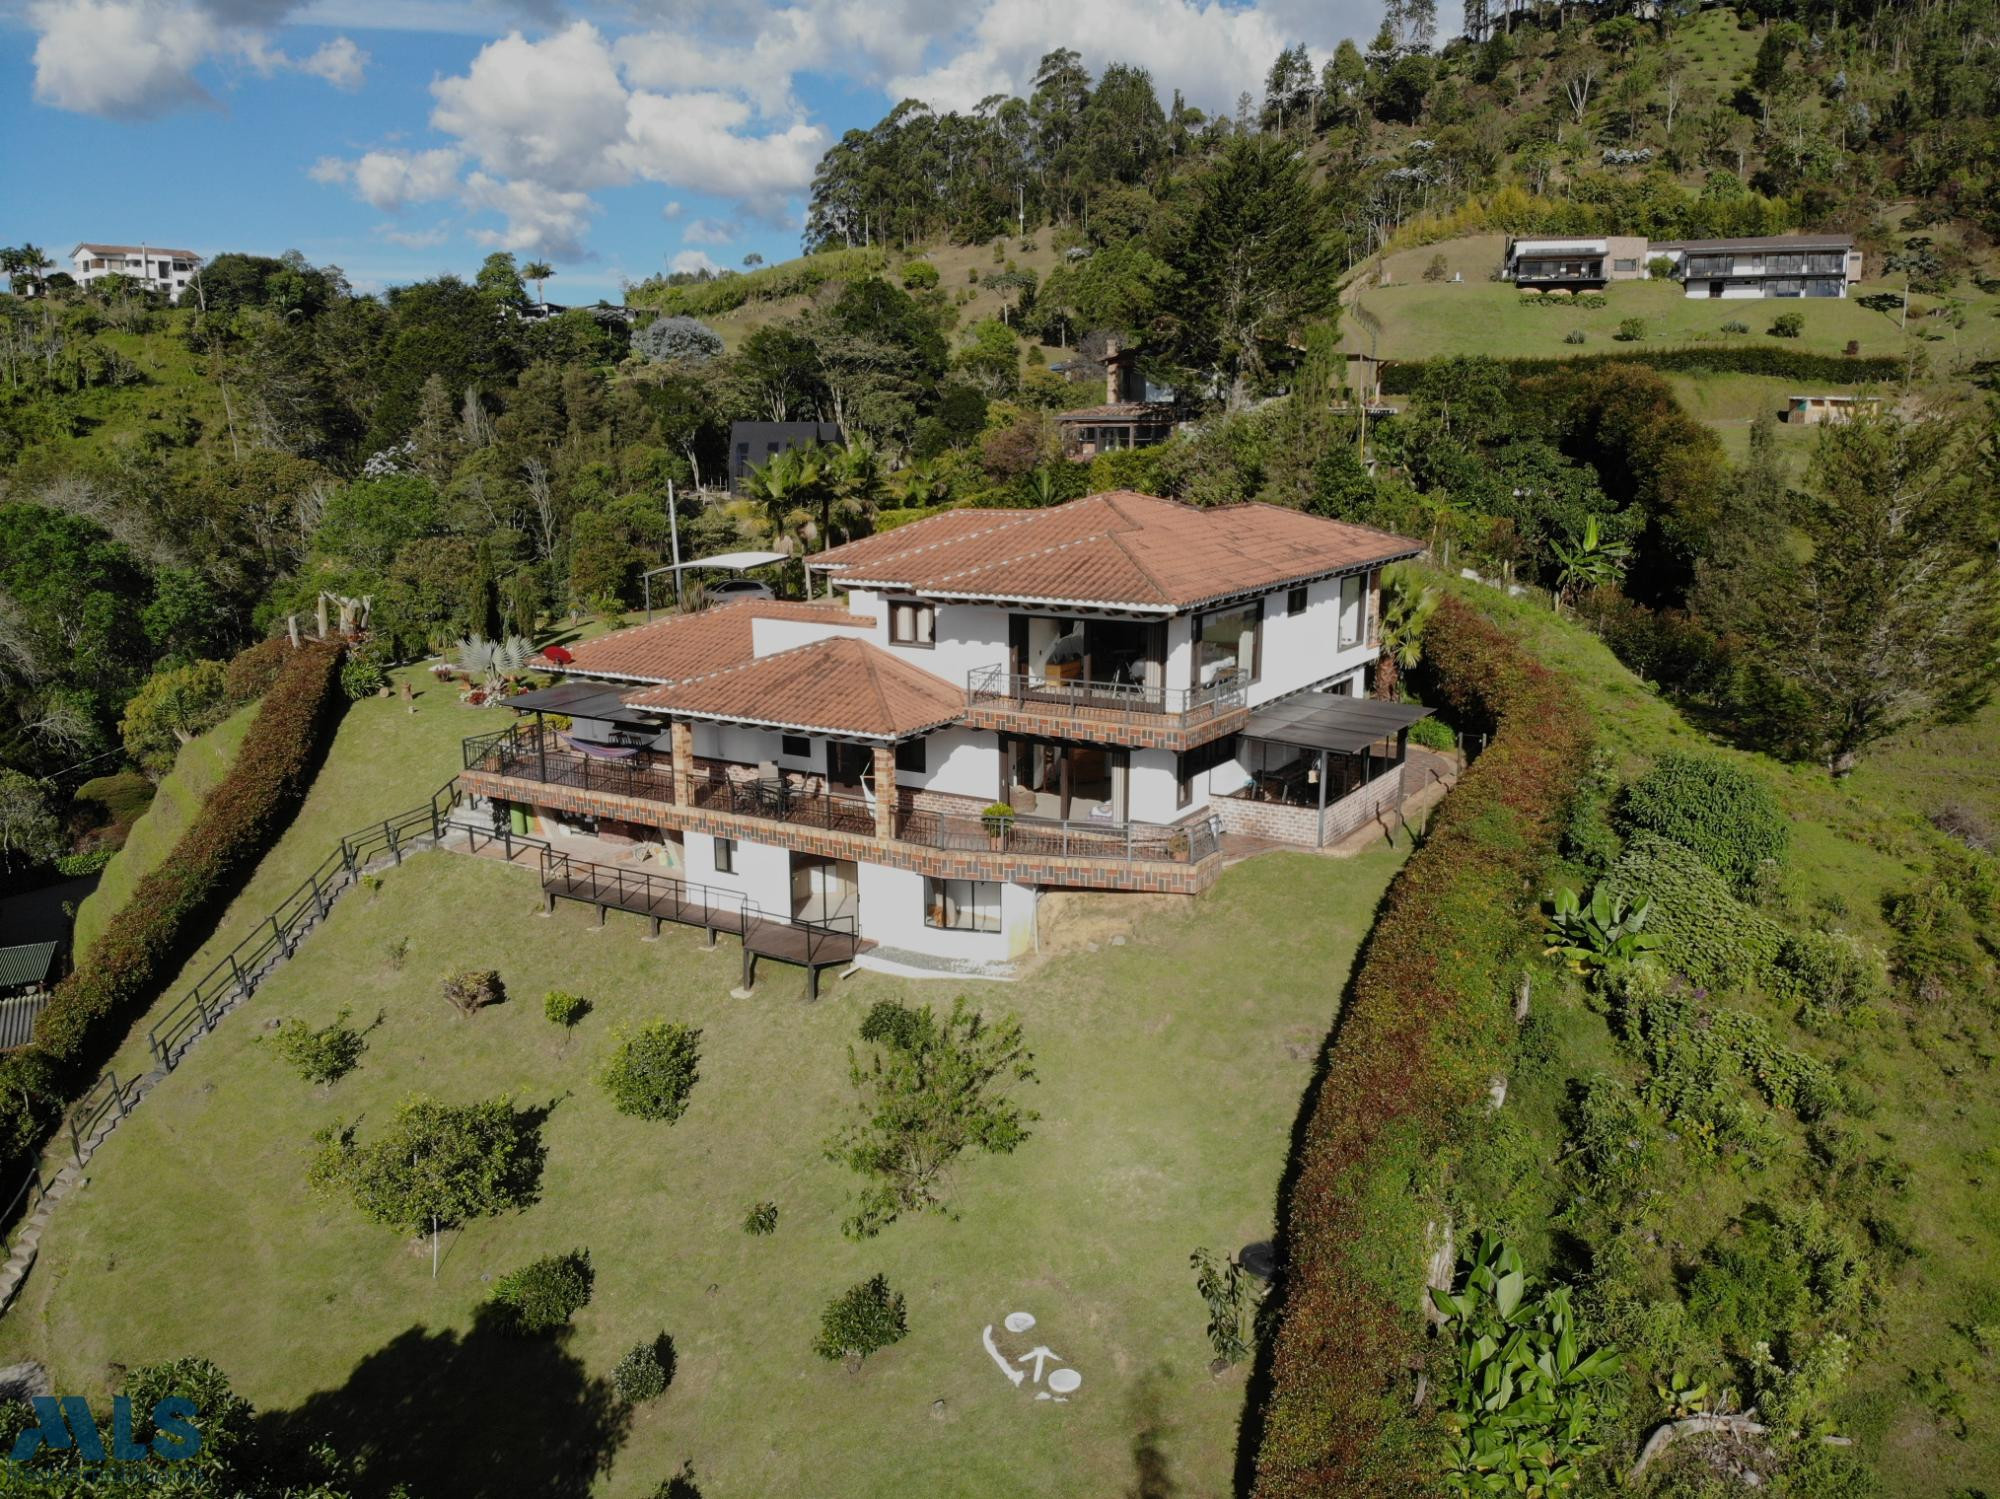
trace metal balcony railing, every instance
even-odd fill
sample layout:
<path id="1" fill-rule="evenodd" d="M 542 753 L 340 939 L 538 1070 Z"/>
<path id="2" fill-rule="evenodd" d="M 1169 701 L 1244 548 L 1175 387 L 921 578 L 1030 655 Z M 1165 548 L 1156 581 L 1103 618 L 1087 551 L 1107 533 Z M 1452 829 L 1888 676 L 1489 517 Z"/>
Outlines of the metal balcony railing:
<path id="1" fill-rule="evenodd" d="M 1011 672 L 1004 666 L 996 665 L 971 670 L 967 677 L 967 706 L 1011 706 L 1022 708 L 1053 708 L 1099 719 L 1108 717 L 1120 722 L 1155 723 L 1167 718 L 1182 724 L 1199 724 L 1247 703 L 1247 681 L 1234 673 L 1209 685 L 1193 689 L 1159 687 L 1127 682 L 1058 678 Z"/>

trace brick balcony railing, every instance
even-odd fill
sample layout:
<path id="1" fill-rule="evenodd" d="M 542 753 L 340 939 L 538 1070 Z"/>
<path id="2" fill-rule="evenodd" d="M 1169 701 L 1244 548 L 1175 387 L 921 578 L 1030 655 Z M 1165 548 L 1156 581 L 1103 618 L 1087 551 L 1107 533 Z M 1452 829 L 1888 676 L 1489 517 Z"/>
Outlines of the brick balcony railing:
<path id="1" fill-rule="evenodd" d="M 1199 688 L 1171 688 L 1102 680 L 1065 680 L 1010 672 L 1002 665 L 977 668 L 967 674 L 965 723 L 968 727 L 1058 737 L 1087 736 L 1095 741 L 1128 747 L 1184 750 L 1237 731 L 1248 716 L 1247 681 L 1234 675 Z"/>

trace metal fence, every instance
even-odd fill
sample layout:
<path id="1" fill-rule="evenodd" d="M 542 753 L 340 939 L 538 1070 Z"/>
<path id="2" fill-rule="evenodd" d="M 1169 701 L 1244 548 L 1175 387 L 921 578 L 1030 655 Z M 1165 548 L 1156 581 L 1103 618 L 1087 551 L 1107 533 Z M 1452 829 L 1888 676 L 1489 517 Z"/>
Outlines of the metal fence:
<path id="1" fill-rule="evenodd" d="M 1120 721 L 1157 723 L 1165 717 L 1192 724 L 1204 723 L 1247 703 L 1248 682 L 1236 673 L 1197 688 L 1174 688 L 1104 680 L 1064 679 L 1013 672 L 1001 664 L 968 671 L 966 689 L 968 706 L 1005 704 L 1020 708 L 1050 707 L 1099 719 L 1107 717 Z"/>

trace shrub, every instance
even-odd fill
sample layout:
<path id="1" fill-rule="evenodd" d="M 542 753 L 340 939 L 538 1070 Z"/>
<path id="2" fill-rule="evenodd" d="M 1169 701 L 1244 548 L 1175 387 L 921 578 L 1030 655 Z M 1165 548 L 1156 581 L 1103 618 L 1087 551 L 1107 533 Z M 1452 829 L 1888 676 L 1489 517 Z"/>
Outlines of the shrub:
<path id="1" fill-rule="evenodd" d="M 1443 282 L 1449 274 L 1449 265 L 1446 257 L 1441 251 L 1433 255 L 1423 271 L 1423 280 L 1430 282 Z"/>
<path id="2" fill-rule="evenodd" d="M 1811 1025 L 1822 1025 L 1851 1015 L 1884 997 L 1888 985 L 1882 961 L 1857 939 L 1845 934 L 1810 931 L 1784 935 L 1775 960 L 1771 986 L 1777 997 L 1798 1007 L 1801 1020 Z"/>
<path id="3" fill-rule="evenodd" d="M 1581 329 L 1571 329 L 1565 335 L 1564 340 L 1565 344 L 1579 346 L 1585 344 L 1587 340 L 1585 332 Z"/>
<path id="4" fill-rule="evenodd" d="M 689 1095 L 698 1077 L 700 1030 L 676 1023 L 659 1022 L 621 1040 L 600 1079 L 620 1113 L 646 1119 L 673 1122 L 684 1114 Z"/>
<path id="5" fill-rule="evenodd" d="M 1775 317 L 1769 330 L 1771 336 L 1792 339 L 1800 337 L 1804 331 L 1805 319 L 1804 314 L 1797 312 L 1784 312 Z"/>
<path id="6" fill-rule="evenodd" d="M 361 1033 L 347 1025 L 352 1010 L 343 1008 L 329 1025 L 316 1029 L 295 1017 L 278 1033 L 277 1044 L 278 1053 L 307 1082 L 329 1086 L 357 1066 L 366 1043 Z"/>
<path id="7" fill-rule="evenodd" d="M 589 1002 L 581 996 L 564 991 L 552 990 L 545 995 L 544 1013 L 549 1022 L 565 1030 L 571 1029 L 578 1024 L 590 1008 Z"/>
<path id="8" fill-rule="evenodd" d="M 574 1313 L 590 1301 L 595 1278 L 588 1251 L 579 1249 L 563 1255 L 546 1256 L 502 1277 L 495 1285 L 490 1299 L 505 1310 L 515 1331 L 530 1335 L 552 1330 L 568 1322 Z"/>
<path id="9" fill-rule="evenodd" d="M 1730 319 L 1721 325 L 1721 331 L 1726 334 L 1737 335 L 1748 334 L 1750 330 L 1748 324 L 1739 319 Z"/>
<path id="10" fill-rule="evenodd" d="M 1782 927 L 1738 901 L 1721 875 L 1691 850 L 1647 830 L 1635 833 L 1599 888 L 1618 898 L 1651 900 L 1647 930 L 1661 938 L 1660 959 L 1670 968 L 1705 986 L 1720 986 L 1739 979 L 1755 980 L 1775 961 L 1785 934 Z"/>
<path id="11" fill-rule="evenodd" d="M 621 1358 L 612 1373 L 612 1384 L 620 1399 L 633 1404 L 656 1398 L 666 1390 L 671 1380 L 673 1357 L 671 1340 L 663 1334 L 652 1341 L 635 1345 Z"/>
<path id="12" fill-rule="evenodd" d="M 692 363 L 703 363 L 722 355 L 724 348 L 721 338 L 705 324 L 692 317 L 671 315 L 658 317 L 631 335 L 631 348 L 648 362 L 686 361 Z"/>
<path id="13" fill-rule="evenodd" d="M 1433 1155 L 1457 1135 L 1466 1110 L 1484 1110 L 1487 1087 L 1513 1035 L 1511 1016 L 1493 997 L 1511 990 L 1527 935 L 1525 903 L 1543 881 L 1573 788 L 1589 762 L 1591 725 L 1573 691 L 1456 596 L 1447 598 L 1425 627 L 1425 667 L 1456 722 L 1494 723 L 1495 737 L 1431 817 L 1427 838 L 1395 877 L 1354 978 L 1325 1073 L 1312 1098 L 1284 1212 L 1292 1235 L 1283 1303 L 1271 1349 L 1271 1389 L 1257 1454 L 1257 1499 L 1429 1492 L 1437 1485 L 1419 1415 L 1410 1410 L 1407 1372 L 1425 1359 L 1425 1327 L 1412 1293 L 1412 1270 L 1425 1256 L 1426 1205 L 1416 1184 L 1434 1179 Z"/>
<path id="14" fill-rule="evenodd" d="M 911 261 L 902 268 L 901 281 L 905 289 L 915 291 L 932 289 L 940 284 L 941 277 L 938 268 L 928 261 Z"/>
<path id="15" fill-rule="evenodd" d="M 160 669 L 151 675 L 127 704 L 119 727 L 125 751 L 141 768 L 156 776 L 172 767 L 180 747 L 217 722 L 229 712 L 225 689 L 227 669 L 220 661 L 199 661 Z"/>
<path id="16" fill-rule="evenodd" d="M 67 878 L 74 878 L 97 872 L 108 864 L 115 851 L 108 848 L 100 848 L 83 853 L 62 855 L 55 858 L 54 865 L 57 873 Z"/>
<path id="17" fill-rule="evenodd" d="M 1622 320 L 1614 337 L 1623 342 L 1641 341 L 1647 337 L 1647 324 L 1645 319 L 1634 317 Z"/>
<path id="18" fill-rule="evenodd" d="M 1409 727 L 1409 742 L 1430 749 L 1447 752 L 1456 749 L 1456 735 L 1449 725 L 1434 716 L 1419 720 Z"/>
<path id="19" fill-rule="evenodd" d="M 1619 822 L 1626 831 L 1649 830 L 1691 849 L 1739 889 L 1749 888 L 1762 862 L 1784 860 L 1790 827 L 1766 781 L 1721 756 L 1668 752 L 1628 787 L 1619 807 Z"/>
<path id="20" fill-rule="evenodd" d="M 743 1225 L 744 1233 L 754 1236 L 767 1236 L 773 1234 L 778 1222 L 779 1211 L 775 1202 L 763 1201 L 752 1206 L 747 1213 Z"/>
<path id="21" fill-rule="evenodd" d="M 377 695 L 388 684 L 388 677 L 383 667 L 378 661 L 362 655 L 352 655 L 344 665 L 341 674 L 341 687 L 349 699 L 356 700 Z"/>
<path id="22" fill-rule="evenodd" d="M 891 1291 L 885 1276 L 879 1273 L 868 1280 L 856 1284 L 830 1302 L 823 1310 L 820 1331 L 812 1346 L 820 1357 L 857 1366 L 866 1356 L 902 1340 L 908 1334 L 904 1295 Z"/>
<path id="23" fill-rule="evenodd" d="M 226 669 L 224 683 L 226 695 L 232 704 L 242 704 L 263 696 L 277 681 L 287 661 L 294 653 L 287 638 L 274 637 L 247 648 L 231 659 Z"/>
<path id="24" fill-rule="evenodd" d="M 1670 257 L 1662 255 L 1651 257 L 1647 263 L 1647 271 L 1650 279 L 1658 281 L 1672 279 L 1675 264 Z"/>
<path id="25" fill-rule="evenodd" d="M 1570 372 L 1600 364 L 1641 363 L 1663 373 L 1702 374 L 1737 373 L 1840 386 L 1880 383 L 1901 379 L 1905 362 L 1894 356 L 1883 355 L 1852 358 L 1772 345 L 1740 346 L 1712 342 L 1672 348 L 1609 351 L 1579 355 L 1521 357 L 1499 361 L 1514 381 Z M 1427 366 L 1425 361 L 1393 362 L 1383 366 L 1380 388 L 1385 395 L 1410 395 L 1423 383 Z"/>
<path id="26" fill-rule="evenodd" d="M 212 931 L 211 916 L 226 902 L 303 798 L 328 723 L 341 651 L 337 642 L 285 649 L 280 677 L 267 692 L 230 769 L 204 800 L 200 813 L 157 868 L 145 876 L 52 995 L 36 1026 L 36 1045 L 69 1070 L 71 1084 L 84 1082 L 98 1058 L 122 1037 L 132 1015 L 152 999 L 161 984 L 177 970 L 192 943 Z"/>
<path id="27" fill-rule="evenodd" d="M 443 995 L 462 1016 L 469 1016 L 486 1006 L 501 1003 L 504 997 L 504 986 L 496 970 L 465 970 L 445 978 L 441 986 Z"/>

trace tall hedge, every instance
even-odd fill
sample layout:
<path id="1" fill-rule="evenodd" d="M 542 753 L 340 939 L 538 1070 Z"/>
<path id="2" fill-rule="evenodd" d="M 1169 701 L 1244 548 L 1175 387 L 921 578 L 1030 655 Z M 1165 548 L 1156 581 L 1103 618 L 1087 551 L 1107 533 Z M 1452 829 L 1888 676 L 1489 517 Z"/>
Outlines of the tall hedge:
<path id="1" fill-rule="evenodd" d="M 1428 1227 L 1439 1156 L 1482 1103 L 1512 1034 L 1510 991 L 1528 949 L 1526 916 L 1553 853 L 1569 801 L 1587 765 L 1592 730 L 1576 695 L 1466 603 L 1452 596 L 1425 628 L 1425 661 L 1459 722 L 1490 722 L 1496 735 L 1432 817 L 1428 836 L 1393 882 L 1355 977 L 1296 1157 L 1282 1225 L 1286 1273 L 1256 1460 L 1256 1499 L 1431 1495 L 1440 1489 L 1439 1432 L 1429 1410 L 1413 1410 L 1414 1372 L 1426 1360 L 1422 1304 Z"/>
<path id="2" fill-rule="evenodd" d="M 1529 356 L 1500 360 L 1510 374 L 1518 379 L 1561 373 L 1566 370 L 1612 363 L 1639 363 L 1664 373 L 1701 374 L 1741 374 L 1783 378 L 1815 385 L 1862 385 L 1900 380 L 1905 370 L 1900 357 L 1883 355 L 1849 357 L 1774 346 L 1693 344 L 1666 348 L 1570 356 Z M 1385 394 L 1408 395 L 1417 390 L 1426 369 L 1424 360 L 1391 363 L 1382 370 L 1381 389 Z"/>
<path id="3" fill-rule="evenodd" d="M 196 818 L 158 867 L 139 881 L 125 904 L 53 992 L 36 1025 L 35 1048 L 57 1063 L 71 1087 L 85 1083 L 174 974 L 302 800 L 339 700 L 336 689 L 342 648 L 336 643 L 308 643 L 287 654 L 247 732 L 230 771 L 212 788 Z"/>

